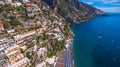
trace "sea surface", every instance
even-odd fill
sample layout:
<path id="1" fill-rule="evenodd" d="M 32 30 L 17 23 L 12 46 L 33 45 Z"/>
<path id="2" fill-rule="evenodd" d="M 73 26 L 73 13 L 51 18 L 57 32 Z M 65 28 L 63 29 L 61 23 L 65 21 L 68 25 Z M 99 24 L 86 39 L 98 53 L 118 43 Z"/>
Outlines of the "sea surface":
<path id="1" fill-rule="evenodd" d="M 108 13 L 109 16 L 101 16 L 93 18 L 90 20 L 83 23 L 77 24 L 72 24 L 71 27 L 75 35 L 74 40 L 73 50 L 75 63 L 75 67 L 120 67 L 120 13 Z"/>

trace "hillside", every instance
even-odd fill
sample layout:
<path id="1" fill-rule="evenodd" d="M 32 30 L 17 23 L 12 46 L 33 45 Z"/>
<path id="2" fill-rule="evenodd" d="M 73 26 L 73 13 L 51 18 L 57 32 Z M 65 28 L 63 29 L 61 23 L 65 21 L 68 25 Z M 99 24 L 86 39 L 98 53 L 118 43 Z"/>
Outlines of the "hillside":
<path id="1" fill-rule="evenodd" d="M 55 12 L 59 14 L 66 19 L 66 21 L 70 22 L 79 23 L 79 22 L 87 20 L 92 17 L 100 15 L 104 15 L 104 12 L 92 6 L 85 3 L 80 2 L 77 0 L 43 0 L 43 1 L 53 8 L 54 10 L 55 8 Z"/>
<path id="2" fill-rule="evenodd" d="M 21 67 L 26 67 L 24 66 L 31 67 L 53 67 L 55 65 L 54 67 L 56 67 L 60 66 L 61 67 L 60 65 L 64 66 L 64 63 L 69 63 L 65 65 L 71 65 L 71 67 L 74 65 L 73 60 L 72 52 L 73 36 L 74 35 L 69 25 L 69 23 L 79 23 L 86 20 L 90 19 L 92 17 L 100 15 L 104 15 L 104 12 L 89 5 L 78 1 L 79 0 L 24 0 L 12 0 L 4 1 L 4 0 L 0 2 L 0 38 L 3 39 L 3 38 L 8 39 L 4 41 L 6 42 L 0 41 L 0 44 L 4 43 L 8 44 L 0 47 L 4 53 L 0 54 L 2 55 L 5 54 L 5 59 L 4 57 L 3 60 L 6 59 L 6 63 L 7 61 L 10 66 L 11 67 L 15 67 L 21 65 Z M 6 49 L 9 49 L 10 47 L 10 56 L 5 53 L 6 51 L 7 53 Z M 64 55 L 68 56 L 65 54 L 70 54 L 70 57 L 66 58 L 65 59 Z M 68 59 L 71 60 L 72 63 L 71 64 L 66 61 L 64 61 Z M 23 64 L 23 63 L 24 57 L 27 61 L 28 62 Z M 12 47 L 14 47 L 16 45 L 18 49 L 13 50 Z M 17 57 L 20 53 L 22 56 L 21 58 L 17 58 L 16 55 Z M 58 60 L 61 59 L 61 56 L 64 62 L 61 62 Z M 51 62 L 51 60 L 48 59 L 51 59 L 55 61 Z M 12 61 L 11 58 L 15 60 Z M 15 45 L 11 45 L 11 43 L 13 44 Z M 15 57 L 11 57 L 14 56 L 15 54 Z M 14 50 L 15 52 L 15 53 L 13 52 Z M 1 64 L 4 65 L 4 63 Z M 29 63 L 29 65 L 26 64 Z M 0 67 L 4 67 L 2 66 L 0 66 Z M 22 48 L 24 47 L 25 49 Z M 16 52 L 19 51 L 18 53 Z M 7 60 L 6 57 L 8 58 Z M 18 64 L 15 63 L 17 62 Z"/>

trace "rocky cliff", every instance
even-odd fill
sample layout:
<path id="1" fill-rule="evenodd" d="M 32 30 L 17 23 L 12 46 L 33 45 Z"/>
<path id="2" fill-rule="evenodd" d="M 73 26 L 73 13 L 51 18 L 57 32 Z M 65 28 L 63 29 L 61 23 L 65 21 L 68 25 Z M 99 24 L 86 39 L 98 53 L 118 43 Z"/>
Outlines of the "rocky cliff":
<path id="1" fill-rule="evenodd" d="M 77 23 L 87 20 L 92 17 L 100 15 L 105 15 L 104 12 L 92 6 L 85 3 L 83 3 L 78 0 L 43 0 L 43 1 L 54 9 L 55 9 L 55 12 L 59 14 L 67 20 L 65 21 Z"/>

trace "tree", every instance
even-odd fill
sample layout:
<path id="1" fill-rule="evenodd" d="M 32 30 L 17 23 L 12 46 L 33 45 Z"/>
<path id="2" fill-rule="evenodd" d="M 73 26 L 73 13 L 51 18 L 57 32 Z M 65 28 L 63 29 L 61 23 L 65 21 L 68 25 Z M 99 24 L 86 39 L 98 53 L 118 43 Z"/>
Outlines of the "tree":
<path id="1" fill-rule="evenodd" d="M 49 57 L 49 58 L 55 55 L 56 55 L 56 51 L 48 50 L 47 53 L 47 57 Z"/>
<path id="2" fill-rule="evenodd" d="M 3 23 L 4 29 L 9 29 L 10 27 L 9 23 L 7 22 L 5 22 Z"/>
<path id="3" fill-rule="evenodd" d="M 37 43 L 41 42 L 40 41 L 40 36 L 37 36 L 36 39 Z"/>
<path id="4" fill-rule="evenodd" d="M 19 20 L 15 19 L 13 19 L 10 21 L 10 25 L 15 26 L 22 25 L 22 24 Z"/>

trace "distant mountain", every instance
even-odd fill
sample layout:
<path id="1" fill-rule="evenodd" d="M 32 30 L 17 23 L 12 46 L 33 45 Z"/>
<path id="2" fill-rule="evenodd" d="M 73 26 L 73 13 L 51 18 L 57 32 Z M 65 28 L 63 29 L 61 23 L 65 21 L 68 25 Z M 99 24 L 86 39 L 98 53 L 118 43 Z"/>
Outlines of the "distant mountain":
<path id="1" fill-rule="evenodd" d="M 92 6 L 85 3 L 83 3 L 78 0 L 43 0 L 44 2 L 54 9 L 55 9 L 55 12 L 59 14 L 67 20 L 65 21 L 71 22 L 75 22 L 76 23 L 87 20 L 92 17 L 100 15 L 104 15 L 106 14 L 102 11 Z"/>

